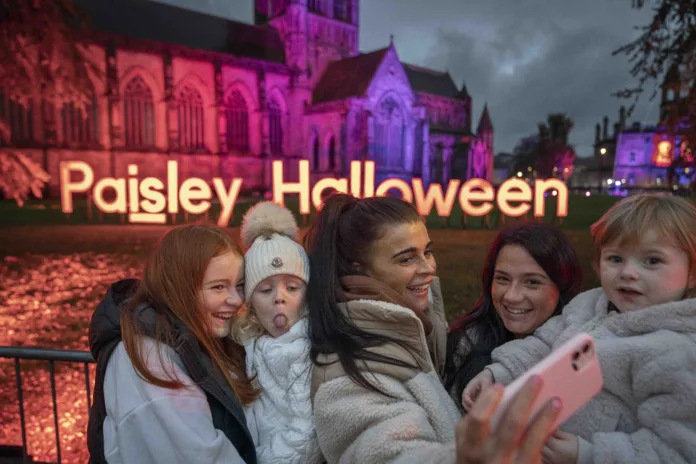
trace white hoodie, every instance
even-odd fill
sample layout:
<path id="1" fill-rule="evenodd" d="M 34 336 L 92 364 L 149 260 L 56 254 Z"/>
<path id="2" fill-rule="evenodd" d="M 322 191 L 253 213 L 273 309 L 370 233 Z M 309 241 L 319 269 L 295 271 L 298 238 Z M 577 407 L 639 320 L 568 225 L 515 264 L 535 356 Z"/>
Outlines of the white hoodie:
<path id="1" fill-rule="evenodd" d="M 258 383 L 262 390 L 260 397 L 245 409 L 248 427 L 256 446 L 258 464 L 285 463 L 322 463 L 323 459 L 317 439 L 310 396 L 310 381 L 312 366 L 309 354 L 310 344 L 308 337 L 306 319 L 301 319 L 286 333 L 277 338 L 267 335 L 263 335 L 245 345 L 247 372 L 249 376 L 256 375 Z"/>

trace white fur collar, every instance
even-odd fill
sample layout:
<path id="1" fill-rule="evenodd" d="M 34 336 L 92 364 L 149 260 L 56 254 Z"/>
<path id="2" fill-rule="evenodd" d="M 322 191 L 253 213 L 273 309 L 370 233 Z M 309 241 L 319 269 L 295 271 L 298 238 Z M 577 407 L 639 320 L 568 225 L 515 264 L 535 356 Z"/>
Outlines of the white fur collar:
<path id="1" fill-rule="evenodd" d="M 696 332 L 696 299 L 691 298 L 648 307 L 640 310 L 623 313 L 617 313 L 605 321 L 604 325 L 617 334 L 641 334 L 663 329 L 679 333 L 691 333 Z M 604 291 L 600 288 L 595 288 L 579 295 L 571 301 L 564 310 L 564 314 L 570 316 L 573 311 L 586 311 L 591 307 L 595 315 L 606 315 L 608 310 L 608 300 Z"/>

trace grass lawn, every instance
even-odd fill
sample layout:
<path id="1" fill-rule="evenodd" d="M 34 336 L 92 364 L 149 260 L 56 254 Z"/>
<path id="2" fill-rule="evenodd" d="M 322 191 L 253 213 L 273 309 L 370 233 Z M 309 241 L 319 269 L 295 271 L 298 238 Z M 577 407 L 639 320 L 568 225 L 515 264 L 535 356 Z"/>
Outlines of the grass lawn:
<path id="1" fill-rule="evenodd" d="M 35 290 L 48 291 L 52 281 L 47 275 L 42 279 L 35 266 L 46 265 L 46 259 L 53 263 L 51 272 L 59 277 L 61 285 L 69 284 L 70 278 L 80 278 L 80 286 L 76 281 L 74 288 L 82 288 L 84 283 L 94 290 L 89 296 L 89 305 L 93 308 L 109 282 L 126 274 L 138 274 L 143 260 L 157 239 L 167 230 L 168 226 L 142 226 L 138 225 L 118 226 L 103 225 L 49 226 L 38 226 L 6 227 L 0 229 L 0 256 L 7 256 L 3 265 L 11 277 L 0 284 L 0 289 L 13 294 L 12 276 L 31 286 L 27 281 L 28 275 L 39 279 L 35 284 L 43 287 Z M 489 245 L 497 234 L 497 230 L 459 230 L 430 228 L 430 234 L 435 244 L 435 254 L 449 318 L 453 318 L 466 311 L 473 305 L 480 293 L 480 273 Z M 592 249 L 588 230 L 564 230 L 583 261 L 587 287 L 595 286 L 597 281 L 591 269 Z M 74 328 L 87 328 L 87 317 L 71 322 Z M 99 282 L 81 282 L 88 279 L 91 271 L 100 275 Z M 68 291 L 61 303 L 67 301 L 75 302 L 75 292 Z M 78 263 L 86 269 L 78 274 L 69 270 Z M 238 229 L 233 229 L 234 233 L 238 238 Z M 80 306 L 85 305 L 87 301 L 81 301 Z M 110 266 L 113 272 L 107 272 Z"/>
<path id="2" fill-rule="evenodd" d="M 0 227 L 31 225 L 49 225 L 122 224 L 126 221 L 125 215 L 100 213 L 96 207 L 83 198 L 75 198 L 74 203 L 74 211 L 69 215 L 62 212 L 59 199 L 53 198 L 44 200 L 30 200 L 21 209 L 12 201 L 0 201 Z M 556 206 L 556 198 L 551 196 L 546 199 L 545 216 L 546 221 L 559 223 L 565 229 L 585 229 L 610 206 L 619 199 L 618 197 L 595 195 L 588 197 L 581 195 L 569 195 L 569 215 L 561 221 L 555 218 Z M 434 207 L 426 222 L 430 228 L 473 229 L 482 229 L 497 228 L 504 224 L 526 219 L 532 219 L 532 211 L 524 218 L 503 218 L 496 207 L 485 217 L 464 217 L 458 201 L 456 201 L 449 217 L 445 218 L 439 217 Z M 238 199 L 229 223 L 231 227 L 238 227 L 245 212 L 261 198 L 247 197 Z M 167 215 L 169 224 L 188 222 L 202 217 L 180 213 L 176 215 Z M 214 202 L 206 215 L 211 218 L 217 218 L 220 212 L 220 204 Z M 287 207 L 297 214 L 298 208 L 297 197 L 287 197 Z M 310 214 L 304 217 L 298 214 L 298 218 L 304 225 L 309 224 L 315 213 L 313 209 Z"/>

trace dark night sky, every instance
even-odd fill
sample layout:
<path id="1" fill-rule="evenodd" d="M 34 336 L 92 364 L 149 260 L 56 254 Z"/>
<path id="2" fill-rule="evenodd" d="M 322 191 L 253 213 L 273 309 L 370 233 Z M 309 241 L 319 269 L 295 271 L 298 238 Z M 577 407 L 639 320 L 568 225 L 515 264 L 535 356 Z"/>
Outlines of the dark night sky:
<path id="1" fill-rule="evenodd" d="M 519 138 L 536 132 L 536 125 L 550 112 L 566 112 L 576 123 L 570 138 L 580 156 L 590 155 L 594 136 L 594 126 L 605 114 L 610 116 L 610 130 L 617 117 L 620 101 L 610 96 L 613 91 L 633 84 L 625 56 L 612 57 L 611 52 L 637 35 L 634 26 L 647 24 L 649 11 L 633 11 L 628 0 L 362 0 L 360 12 L 360 50 L 369 51 L 388 45 L 390 32 L 394 34 L 396 48 L 402 61 L 449 71 L 459 87 L 464 80 L 474 100 L 474 117 L 476 123 L 483 105 L 487 100 L 495 128 L 495 152 L 511 151 Z M 253 0 L 160 0 L 176 5 L 252 23 Z M 659 100 L 649 101 L 647 91 L 631 119 L 649 124 L 654 123 L 658 113 Z"/>

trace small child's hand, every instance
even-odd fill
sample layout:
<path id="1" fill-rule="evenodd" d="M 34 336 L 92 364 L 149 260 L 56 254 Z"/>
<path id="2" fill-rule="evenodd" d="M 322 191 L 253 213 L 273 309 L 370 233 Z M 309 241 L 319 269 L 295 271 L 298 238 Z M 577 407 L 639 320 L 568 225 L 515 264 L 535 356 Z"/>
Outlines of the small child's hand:
<path id="1" fill-rule="evenodd" d="M 578 438 L 574 435 L 560 431 L 556 431 L 547 441 L 542 453 L 542 462 L 545 464 L 576 464 L 578 457 Z"/>
<path id="2" fill-rule="evenodd" d="M 462 404 L 465 410 L 469 411 L 472 407 L 476 400 L 482 392 L 493 384 L 494 380 L 492 372 L 487 369 L 485 369 L 470 381 L 465 388 L 462 394 Z"/>

